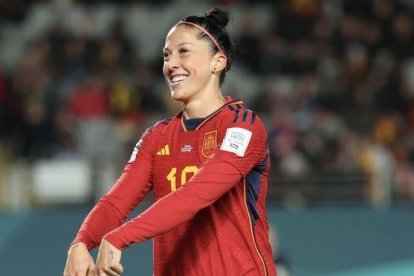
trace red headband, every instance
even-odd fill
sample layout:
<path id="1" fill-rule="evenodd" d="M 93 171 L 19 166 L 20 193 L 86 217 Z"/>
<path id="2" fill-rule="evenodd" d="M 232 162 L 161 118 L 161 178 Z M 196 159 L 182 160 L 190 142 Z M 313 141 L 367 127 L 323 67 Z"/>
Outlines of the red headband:
<path id="1" fill-rule="evenodd" d="M 221 53 L 225 56 L 226 56 L 225 53 L 219 45 L 217 41 L 207 30 L 195 23 L 186 21 L 183 21 L 178 23 L 179 24 L 186 24 L 191 25 L 198 28 L 199 29 L 207 35 L 208 35 L 211 40 L 216 46 Z M 227 65 L 226 63 L 226 67 L 227 69 Z"/>

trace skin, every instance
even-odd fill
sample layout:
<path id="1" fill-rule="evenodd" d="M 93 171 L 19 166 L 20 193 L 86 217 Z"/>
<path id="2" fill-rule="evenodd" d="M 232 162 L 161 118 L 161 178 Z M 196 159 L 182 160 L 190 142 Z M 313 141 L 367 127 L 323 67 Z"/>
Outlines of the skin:
<path id="1" fill-rule="evenodd" d="M 178 25 L 173 27 L 167 35 L 163 52 L 164 59 L 163 72 L 166 81 L 170 89 L 172 99 L 182 102 L 185 117 L 189 119 L 192 118 L 202 118 L 206 117 L 224 105 L 225 99 L 221 94 L 219 82 L 221 73 L 226 67 L 226 57 L 221 53 L 212 53 L 210 45 L 208 41 L 199 39 L 200 30 L 193 28 L 188 28 L 182 25 Z M 69 250 L 66 264 L 63 276 L 118 276 L 122 274 L 123 270 L 121 263 L 120 264 L 122 252 L 107 241 L 103 239 L 100 245 L 96 262 L 96 266 L 85 244 L 81 242 L 73 244 Z M 184 81 L 178 84 L 172 84 L 172 76 L 183 75 L 188 76 Z"/>
<path id="2" fill-rule="evenodd" d="M 97 269 L 98 273 L 97 275 L 102 276 L 116 276 L 121 275 L 123 271 L 123 267 L 120 263 L 121 257 L 121 250 L 117 249 L 111 244 L 107 241 L 103 239 L 100 246 L 96 262 Z"/>
<path id="3" fill-rule="evenodd" d="M 97 258 L 96 265 L 85 244 L 81 242 L 76 243 L 72 245 L 68 252 L 68 256 L 64 272 L 64 276 L 118 276 L 122 274 L 123 268 L 120 263 L 122 252 L 116 248 L 107 241 L 103 239 L 100 246 Z"/>
<path id="4" fill-rule="evenodd" d="M 202 118 L 207 116 L 219 108 L 224 104 L 225 100 L 220 91 L 219 82 L 221 71 L 225 69 L 227 58 L 221 53 L 212 54 L 209 42 L 197 38 L 201 30 L 194 28 L 188 28 L 184 25 L 179 25 L 172 28 L 166 37 L 166 41 L 164 49 L 164 60 L 163 73 L 166 81 L 170 89 L 172 98 L 183 103 L 184 115 L 188 118 Z M 173 85 L 170 78 L 175 75 L 188 75 L 188 78 L 179 85 Z"/>
<path id="5" fill-rule="evenodd" d="M 97 275 L 96 267 L 93 259 L 84 243 L 79 242 L 72 245 L 68 251 L 68 255 L 64 271 L 64 276 L 93 276 Z"/>

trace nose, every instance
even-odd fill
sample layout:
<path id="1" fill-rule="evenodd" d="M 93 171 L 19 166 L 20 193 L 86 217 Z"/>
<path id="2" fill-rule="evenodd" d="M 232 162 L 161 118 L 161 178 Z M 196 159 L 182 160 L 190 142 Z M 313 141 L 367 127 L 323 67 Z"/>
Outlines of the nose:
<path id="1" fill-rule="evenodd" d="M 178 55 L 175 54 L 171 54 L 167 63 L 168 68 L 169 70 L 173 70 L 179 68 L 180 62 Z"/>

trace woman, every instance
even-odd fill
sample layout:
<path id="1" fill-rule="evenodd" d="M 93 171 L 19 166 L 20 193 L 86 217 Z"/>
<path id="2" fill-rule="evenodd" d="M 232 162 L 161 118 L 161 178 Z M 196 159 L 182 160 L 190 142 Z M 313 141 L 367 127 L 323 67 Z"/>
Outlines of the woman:
<path id="1" fill-rule="evenodd" d="M 168 33 L 165 44 L 163 73 L 170 88 L 172 97 L 183 104 L 183 110 L 172 119 L 162 121 L 146 131 L 137 144 L 130 159 L 117 183 L 98 203 L 86 218 L 68 252 L 65 275 L 120 275 L 123 269 L 120 263 L 121 249 L 154 237 L 154 275 L 235 275 L 276 275 L 269 242 L 265 203 L 269 162 L 265 130 L 261 121 L 255 113 L 246 108 L 242 102 L 221 95 L 220 87 L 227 71 L 231 68 L 232 54 L 232 43 L 225 29 L 228 22 L 228 13 L 216 8 L 202 16 L 190 16 L 176 24 Z M 127 216 L 140 202 L 152 187 L 156 202 L 142 214 L 128 222 L 123 223 Z M 96 267 L 88 251 L 100 244 Z"/>

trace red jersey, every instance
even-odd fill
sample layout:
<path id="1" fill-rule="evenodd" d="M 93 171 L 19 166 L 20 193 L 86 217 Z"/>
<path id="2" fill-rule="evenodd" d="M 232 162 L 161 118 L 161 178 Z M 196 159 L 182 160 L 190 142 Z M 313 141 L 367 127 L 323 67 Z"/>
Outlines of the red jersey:
<path id="1" fill-rule="evenodd" d="M 170 120 L 161 121 L 146 131 L 136 146 L 129 162 L 117 183 L 98 203 L 85 220 L 74 242 L 79 241 L 86 243 L 89 249 L 99 245 L 102 237 L 119 249 L 127 247 L 131 244 L 154 238 L 154 275 L 184 276 L 215 275 L 276 275 L 268 234 L 268 226 L 265 204 L 269 166 L 269 158 L 266 133 L 263 124 L 256 114 L 245 107 L 241 101 L 234 101 L 228 97 L 224 106 L 209 116 L 199 121 L 193 130 L 188 129 L 190 120 L 186 121 L 182 112 Z M 155 197 L 155 203 L 139 216 L 124 224 L 124 220 L 152 187 Z"/>

